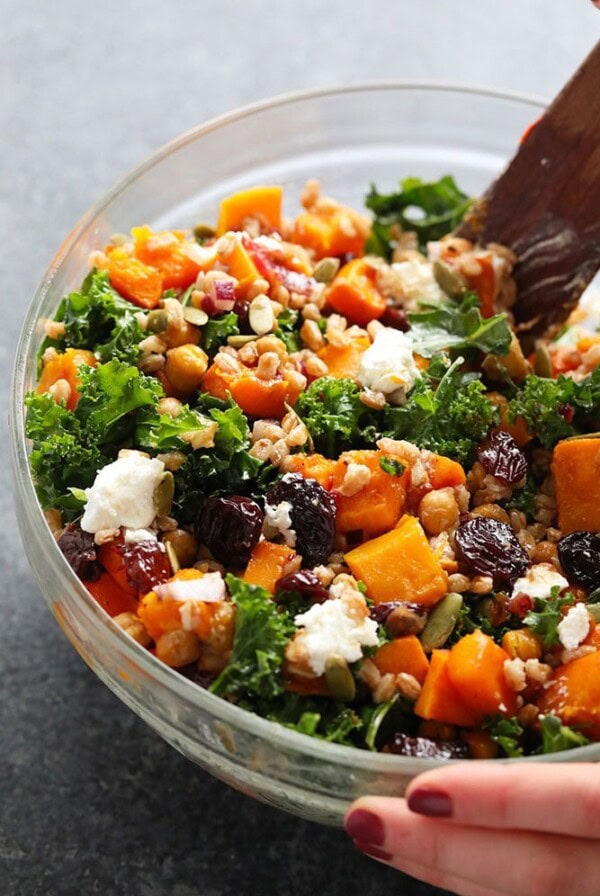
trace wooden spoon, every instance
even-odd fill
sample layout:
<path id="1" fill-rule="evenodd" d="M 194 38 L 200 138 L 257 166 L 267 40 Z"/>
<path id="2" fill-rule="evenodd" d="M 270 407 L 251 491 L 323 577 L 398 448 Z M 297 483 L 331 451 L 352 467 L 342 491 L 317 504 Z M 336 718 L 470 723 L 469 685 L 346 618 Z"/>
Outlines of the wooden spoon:
<path id="1" fill-rule="evenodd" d="M 457 234 L 482 244 L 498 242 L 512 249 L 518 259 L 514 271 L 517 288 L 517 302 L 514 310 L 519 336 L 529 343 L 552 325 L 562 323 L 576 304 L 581 294 L 600 267 L 600 41 L 522 142 L 517 153 L 504 172 L 474 205 L 458 229 Z"/>

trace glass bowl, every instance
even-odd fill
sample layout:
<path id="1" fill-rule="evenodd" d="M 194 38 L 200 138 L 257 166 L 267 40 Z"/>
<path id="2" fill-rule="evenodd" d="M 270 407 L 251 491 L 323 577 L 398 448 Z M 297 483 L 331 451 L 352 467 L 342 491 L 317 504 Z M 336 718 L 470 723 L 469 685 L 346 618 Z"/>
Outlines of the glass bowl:
<path id="1" fill-rule="evenodd" d="M 146 222 L 155 227 L 190 226 L 200 220 L 215 221 L 219 199 L 235 190 L 269 181 L 284 185 L 286 212 L 296 211 L 302 186 L 308 178 L 319 178 L 326 193 L 359 208 L 371 181 L 385 191 L 409 174 L 431 179 L 452 172 L 461 187 L 474 195 L 482 190 L 511 156 L 522 132 L 540 113 L 541 103 L 521 96 L 443 85 L 384 84 L 298 94 L 261 103 L 219 118 L 184 134 L 139 166 L 84 216 L 56 253 L 28 311 L 18 347 L 13 391 L 11 431 L 18 518 L 25 549 L 44 597 L 70 642 L 104 683 L 175 748 L 225 782 L 251 796 L 308 819 L 339 826 L 349 803 L 363 793 L 401 795 L 412 777 L 436 765 L 436 761 L 366 752 L 313 739 L 253 715 L 207 692 L 159 662 L 118 628 L 85 590 L 57 548 L 38 503 L 28 465 L 28 448 L 24 433 L 23 394 L 36 383 L 36 353 L 43 336 L 43 319 L 52 316 L 62 295 L 78 287 L 86 271 L 89 252 L 104 245 L 112 234 Z M 572 761 L 600 758 L 600 743 L 544 759 Z"/>

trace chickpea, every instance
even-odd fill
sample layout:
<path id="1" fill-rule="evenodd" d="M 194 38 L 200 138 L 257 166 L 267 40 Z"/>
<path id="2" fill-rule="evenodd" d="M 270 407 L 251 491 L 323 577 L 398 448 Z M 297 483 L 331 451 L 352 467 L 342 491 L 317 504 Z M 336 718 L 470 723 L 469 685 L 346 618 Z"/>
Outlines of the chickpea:
<path id="1" fill-rule="evenodd" d="M 419 519 L 428 534 L 437 535 L 452 528 L 457 524 L 459 517 L 459 508 L 452 488 L 445 488 L 432 491 L 426 494 L 421 501 L 419 508 Z"/>
<path id="2" fill-rule="evenodd" d="M 532 659 L 541 659 L 542 653 L 542 647 L 539 638 L 532 632 L 527 629 L 520 629 L 506 632 L 502 640 L 502 647 L 508 654 L 513 659 L 517 658 L 526 661 Z"/>
<path id="3" fill-rule="evenodd" d="M 202 349 L 195 345 L 185 344 L 172 349 L 167 352 L 167 360 L 165 370 L 167 376 L 175 389 L 183 393 L 190 393 L 199 388 L 208 365 L 208 357 Z"/>
<path id="4" fill-rule="evenodd" d="M 196 558 L 198 547 L 195 537 L 189 532 L 179 528 L 174 530 L 166 532 L 163 537 L 163 543 L 170 543 L 182 568 L 187 568 L 192 566 Z"/>
<path id="5" fill-rule="evenodd" d="M 114 622 L 126 632 L 131 637 L 137 642 L 146 648 L 151 644 L 151 639 L 142 621 L 132 612 L 123 612 L 114 617 Z"/>
<path id="6" fill-rule="evenodd" d="M 198 660 L 201 652 L 201 646 L 198 637 L 192 632 L 180 629 L 162 634 L 156 641 L 156 656 L 167 665 L 177 668 L 187 665 Z"/>

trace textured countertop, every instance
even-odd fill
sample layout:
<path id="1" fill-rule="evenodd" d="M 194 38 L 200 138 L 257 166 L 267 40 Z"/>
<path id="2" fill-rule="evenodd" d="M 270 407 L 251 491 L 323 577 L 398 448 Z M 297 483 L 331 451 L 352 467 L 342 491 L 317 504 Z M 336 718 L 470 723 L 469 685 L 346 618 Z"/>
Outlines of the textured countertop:
<path id="1" fill-rule="evenodd" d="M 0 229 L 2 249 L 0 380 L 8 390 L 17 335 L 27 303 L 54 251 L 85 209 L 129 168 L 176 134 L 236 105 L 288 90 L 378 79 L 444 79 L 551 95 L 600 35 L 600 15 L 588 0 L 464 0 L 459 4 L 431 0 L 390 2 L 257 0 L 191 0 L 95 3 L 0 0 Z M 297 896 L 320 893 L 369 896 L 390 890 L 412 896 L 442 893 L 381 867 L 356 852 L 343 833 L 296 820 L 228 789 L 181 757 L 131 713 L 87 669 L 56 627 L 33 582 L 16 529 L 6 451 L 0 471 L 1 552 L 0 717 L 0 875 L 2 896 L 222 896 L 273 893 Z"/>

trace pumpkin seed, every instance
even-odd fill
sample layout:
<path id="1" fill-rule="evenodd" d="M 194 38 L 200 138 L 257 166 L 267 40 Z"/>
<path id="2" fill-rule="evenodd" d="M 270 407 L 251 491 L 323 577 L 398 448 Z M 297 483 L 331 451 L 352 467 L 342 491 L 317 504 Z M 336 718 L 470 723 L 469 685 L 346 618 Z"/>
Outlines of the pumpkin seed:
<path id="1" fill-rule="evenodd" d="M 462 595 L 451 591 L 434 607 L 422 632 L 420 637 L 423 648 L 427 652 L 443 646 L 452 632 L 459 617 L 463 603 Z"/>
<path id="2" fill-rule="evenodd" d="M 202 326 L 206 324 L 209 318 L 206 312 L 193 306 L 185 306 L 183 310 L 183 318 L 189 323 L 196 326 Z"/>
<path id="3" fill-rule="evenodd" d="M 227 337 L 227 344 L 235 348 L 239 348 L 249 343 L 250 342 L 255 341 L 257 337 L 256 334 L 252 334 L 248 335 L 239 334 Z"/>
<path id="4" fill-rule="evenodd" d="M 216 235 L 215 229 L 209 224 L 200 221 L 193 229 L 194 236 L 197 241 L 202 243 L 206 240 L 214 238 Z"/>
<path id="5" fill-rule="evenodd" d="M 565 441 L 570 441 L 586 439 L 600 439 L 600 432 L 591 432 L 593 433 L 588 433 L 575 435 L 567 438 Z"/>
<path id="6" fill-rule="evenodd" d="M 265 294 L 260 294 L 254 298 L 250 304 L 248 315 L 249 322 L 252 329 L 258 336 L 266 335 L 272 331 L 275 323 L 275 318 L 270 300 Z"/>
<path id="7" fill-rule="evenodd" d="M 596 603 L 594 604 L 586 604 L 586 608 L 591 615 L 597 623 L 600 623 L 600 604 Z"/>
<path id="8" fill-rule="evenodd" d="M 163 541 L 166 552 L 173 574 L 176 574 L 181 568 L 179 560 L 171 542 L 167 541 Z"/>
<path id="9" fill-rule="evenodd" d="M 544 378 L 552 378 L 553 372 L 551 358 L 547 347 L 542 341 L 537 341 L 535 344 L 534 367 L 535 374 Z"/>
<path id="10" fill-rule="evenodd" d="M 433 267 L 433 271 L 436 282 L 445 294 L 451 298 L 458 299 L 463 296 L 466 290 L 466 286 L 460 275 L 449 266 L 440 260 L 434 262 Z"/>
<path id="11" fill-rule="evenodd" d="M 316 281 L 322 283 L 327 283 L 331 282 L 337 273 L 340 267 L 340 259 L 333 257 L 325 257 L 317 263 L 313 271 L 313 276 Z"/>
<path id="12" fill-rule="evenodd" d="M 165 310 L 160 309 L 151 311 L 148 315 L 146 330 L 153 333 L 161 333 L 167 330 L 169 323 L 169 318 L 168 314 Z"/>
<path id="13" fill-rule="evenodd" d="M 342 656 L 334 655 L 328 658 L 325 668 L 325 677 L 330 695 L 336 699 L 347 701 L 354 699 L 356 692 L 356 684 L 353 676 L 346 661 Z"/>
<path id="14" fill-rule="evenodd" d="M 173 474 L 169 471 L 165 471 L 154 490 L 153 497 L 157 516 L 169 516 L 174 495 L 175 485 Z"/>

